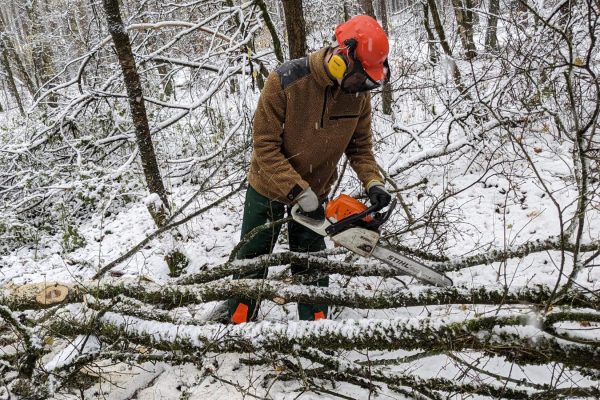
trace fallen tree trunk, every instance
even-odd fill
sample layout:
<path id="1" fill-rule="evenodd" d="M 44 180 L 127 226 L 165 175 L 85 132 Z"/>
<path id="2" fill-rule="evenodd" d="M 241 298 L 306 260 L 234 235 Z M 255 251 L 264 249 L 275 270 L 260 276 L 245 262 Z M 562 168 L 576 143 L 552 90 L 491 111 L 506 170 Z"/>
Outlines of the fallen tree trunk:
<path id="1" fill-rule="evenodd" d="M 170 309 L 215 301 L 223 301 L 234 297 L 267 299 L 281 305 L 292 302 L 341 306 L 366 309 L 379 309 L 450 304 L 485 304 L 494 305 L 517 304 L 544 305 L 550 298 L 553 289 L 543 286 L 514 288 L 507 292 L 500 286 L 493 288 L 471 288 L 461 287 L 431 288 L 414 287 L 410 289 L 399 288 L 374 290 L 292 285 L 283 282 L 268 280 L 244 279 L 229 281 L 218 281 L 197 285 L 161 285 L 150 282 L 125 282 L 114 279 L 101 282 L 89 282 L 73 287 L 65 297 L 63 303 L 78 303 L 83 301 L 86 294 L 99 299 L 114 299 L 118 301 L 120 296 L 134 299 L 146 305 L 158 306 L 164 309 Z M 10 296 L 0 297 L 0 305 L 4 305 L 13 310 L 20 310 L 45 308 L 49 305 L 40 301 L 37 294 L 33 293 L 28 297 Z M 573 290 L 553 305 L 564 305 L 583 308 L 600 309 L 600 305 L 596 297 L 577 290 Z"/>
<path id="2" fill-rule="evenodd" d="M 302 357 L 318 363 L 332 371 L 340 371 L 347 376 L 364 378 L 370 381 L 381 382 L 392 388 L 399 386 L 408 387 L 408 394 L 412 397 L 422 393 L 426 398 L 437 397 L 434 391 L 440 391 L 448 393 L 464 393 L 477 394 L 494 398 L 513 399 L 547 398 L 553 395 L 559 396 L 564 395 L 574 397 L 591 397 L 600 395 L 600 390 L 595 387 L 583 387 L 556 389 L 547 384 L 535 385 L 529 382 L 512 380 L 518 388 L 513 388 L 505 384 L 505 378 L 498 380 L 503 385 L 496 385 L 483 382 L 462 383 L 442 378 L 432 378 L 426 379 L 404 373 L 397 375 L 375 368 L 362 366 L 352 361 L 328 355 L 320 351 L 312 349 L 308 349 L 298 352 Z M 533 386 L 537 391 L 531 390 Z M 443 395 L 440 399 L 446 398 Z"/>
<path id="3" fill-rule="evenodd" d="M 350 276 L 371 276 L 392 277 L 399 276 L 398 271 L 392 267 L 379 261 L 369 264 L 351 263 L 327 259 L 326 255 L 339 254 L 346 250 L 333 249 L 326 251 L 312 254 L 288 252 L 275 253 L 246 260 L 232 260 L 208 270 L 186 276 L 176 282 L 180 284 L 189 284 L 209 282 L 226 277 L 235 273 L 244 273 L 263 268 L 297 262 L 303 262 L 310 263 L 314 270 L 324 275 L 331 274 L 338 274 Z M 398 246 L 388 246 L 393 250 L 433 262 L 427 263 L 434 269 L 440 272 L 447 272 L 456 271 L 480 265 L 488 265 L 493 263 L 506 261 L 512 258 L 522 258 L 531 254 L 553 250 L 573 252 L 575 249 L 575 245 L 566 241 L 562 245 L 559 237 L 551 237 L 547 239 L 529 242 L 504 250 L 492 250 L 481 254 L 453 259 L 432 255 L 406 247 Z M 593 252 L 600 250 L 600 240 L 581 245 L 580 252 Z M 314 281 L 314 276 L 309 279 Z"/>
<path id="4" fill-rule="evenodd" d="M 350 350 L 414 350 L 423 349 L 445 351 L 478 351 L 488 355 L 503 356 L 508 360 L 522 365 L 560 363 L 568 367 L 600 368 L 600 346 L 575 343 L 556 338 L 532 325 L 545 327 L 544 318 L 538 314 L 526 314 L 518 316 L 474 318 L 465 320 L 446 318 L 400 318 L 380 320 L 367 319 L 338 321 L 326 320 L 313 322 L 301 321 L 290 323 L 264 322 L 235 325 L 212 324 L 203 326 L 177 325 L 125 316 L 111 312 L 101 314 L 83 307 L 79 311 L 74 307 L 65 308 L 49 323 L 49 330 L 52 334 L 70 336 L 89 333 L 92 325 L 94 334 L 107 341 L 121 340 L 150 347 L 161 351 L 191 353 L 198 352 L 239 352 L 274 351 L 288 353 L 297 348 L 313 348 L 327 350 L 343 349 Z"/>

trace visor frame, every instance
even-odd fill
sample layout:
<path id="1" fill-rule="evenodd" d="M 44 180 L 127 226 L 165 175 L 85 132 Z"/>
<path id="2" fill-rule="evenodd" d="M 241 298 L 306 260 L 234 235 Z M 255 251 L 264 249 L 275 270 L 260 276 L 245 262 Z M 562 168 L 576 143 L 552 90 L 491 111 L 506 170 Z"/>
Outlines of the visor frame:
<path id="1" fill-rule="evenodd" d="M 379 88 L 383 84 L 389 82 L 390 76 L 390 71 L 387 57 L 384 63 L 384 78 L 380 80 L 376 80 L 371 77 L 365 69 L 360 61 L 354 53 L 358 42 L 354 38 L 343 41 L 346 48 L 348 61 L 351 63 L 351 70 L 344 75 L 341 84 L 341 89 L 350 94 L 373 90 Z"/>

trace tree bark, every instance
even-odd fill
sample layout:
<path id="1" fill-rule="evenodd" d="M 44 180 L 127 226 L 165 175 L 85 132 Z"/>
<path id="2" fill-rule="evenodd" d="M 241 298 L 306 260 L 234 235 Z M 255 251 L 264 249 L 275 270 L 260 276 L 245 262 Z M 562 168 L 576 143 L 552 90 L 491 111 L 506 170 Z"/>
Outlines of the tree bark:
<path id="1" fill-rule="evenodd" d="M 438 50 L 435 44 L 436 40 L 432 30 L 429 24 L 429 6 L 427 2 L 422 2 L 423 14 L 423 21 L 424 27 L 426 31 L 428 39 L 429 57 L 430 61 L 435 64 L 439 58 Z"/>
<path id="2" fill-rule="evenodd" d="M 473 0 L 452 0 L 455 15 L 458 27 L 458 30 L 465 53 L 465 55 L 468 60 L 472 60 L 476 57 L 477 53 L 473 37 Z"/>
<path id="3" fill-rule="evenodd" d="M 391 83 L 388 82 L 383 85 L 382 92 L 382 109 L 383 113 L 387 115 L 391 115 L 392 113 L 393 96 L 392 87 Z M 387 12 L 387 0 L 380 0 L 379 5 L 379 9 L 381 18 L 382 26 L 387 36 L 389 37 L 389 26 Z"/>
<path id="4" fill-rule="evenodd" d="M 486 32 L 485 46 L 488 51 L 494 51 L 498 49 L 497 38 L 497 31 L 498 17 L 500 5 L 499 0 L 489 0 L 488 20 L 488 24 Z"/>
<path id="5" fill-rule="evenodd" d="M 9 36 L 6 27 L 4 16 L 0 12 L 0 34 L 4 34 L 3 38 L 4 44 L 10 58 L 11 58 L 15 65 L 19 74 L 19 78 L 24 82 L 27 89 L 32 97 L 35 95 L 36 90 L 35 86 L 20 57 L 16 50 L 13 42 Z"/>
<path id="6" fill-rule="evenodd" d="M 446 55 L 452 56 L 452 52 L 446 38 L 444 29 L 438 10 L 436 0 L 427 0 L 436 32 L 439 38 L 440 44 Z"/>
<path id="7" fill-rule="evenodd" d="M 288 34 L 289 55 L 290 59 L 295 59 L 304 57 L 307 51 L 306 40 L 306 29 L 303 11 L 302 0 L 283 0 L 283 4 L 285 17 L 287 36 Z"/>
<path id="8" fill-rule="evenodd" d="M 162 226 L 166 220 L 169 207 L 168 199 L 157 162 L 147 117 L 141 83 L 132 50 L 130 41 L 121 17 L 118 0 L 103 0 L 108 26 L 122 71 L 136 133 L 136 141 L 140 151 L 143 170 L 149 191 L 158 195 L 162 203 L 162 207 L 149 206 L 150 213 L 158 226 Z"/>
<path id="9" fill-rule="evenodd" d="M 346 1 L 343 1 L 342 10 L 342 15 L 343 21 L 347 21 L 350 17 L 349 9 L 348 5 Z"/>
<path id="10" fill-rule="evenodd" d="M 96 298 L 109 299 L 124 296 L 168 310 L 185 305 L 199 304 L 214 301 L 223 301 L 233 297 L 256 298 L 270 300 L 280 305 L 295 302 L 341 306 L 370 309 L 383 309 L 404 307 L 431 306 L 446 304 L 487 304 L 491 305 L 502 304 L 545 304 L 551 300 L 552 288 L 545 286 L 523 287 L 512 290 L 496 289 L 455 287 L 426 289 L 418 294 L 402 288 L 371 290 L 332 288 L 289 284 L 270 280 L 239 279 L 225 282 L 217 281 L 196 285 L 159 285 L 146 282 L 142 284 L 136 282 L 127 284 L 113 280 L 99 285 L 95 282 L 81 285 L 78 290 L 73 291 L 73 301 L 77 301 L 81 293 L 92 293 Z M 552 305 L 596 309 L 600 309 L 600 305 L 594 297 L 578 290 L 567 290 L 568 296 L 564 296 Z"/>
<path id="11" fill-rule="evenodd" d="M 52 51 L 46 40 L 47 33 L 44 29 L 44 25 L 40 20 L 40 9 L 41 5 L 39 0 L 30 2 L 25 6 L 31 23 L 31 33 L 34 37 L 32 49 L 32 55 L 35 79 L 38 88 L 44 86 L 52 77 L 54 73 L 52 62 Z M 47 104 L 51 106 L 56 106 L 57 97 L 56 94 L 52 94 L 47 97 Z M 47 89 L 51 88 L 51 84 Z"/>
<path id="12" fill-rule="evenodd" d="M 272 38 L 275 55 L 280 63 L 283 63 L 284 61 L 283 53 L 281 49 L 281 43 L 271 19 L 269 15 L 267 7 L 264 0 L 255 0 L 256 3 L 261 10 L 261 14 L 270 33 Z"/>
<path id="13" fill-rule="evenodd" d="M 233 297 L 258 298 L 272 301 L 280 305 L 295 302 L 314 304 L 323 304 L 368 309 L 383 309 L 405 307 L 420 307 L 457 304 L 520 305 L 546 305 L 552 300 L 553 288 L 547 286 L 517 287 L 506 290 L 502 288 L 473 288 L 463 287 L 429 288 L 416 292 L 401 288 L 371 290 L 348 288 L 328 288 L 293 284 L 271 280 L 242 279 L 230 281 L 214 280 L 206 283 L 189 285 L 175 284 L 157 284 L 149 282 L 124 281 L 119 278 L 106 278 L 100 283 L 96 281 L 82 282 L 70 288 L 65 284 L 50 282 L 47 286 L 34 284 L 34 290 L 23 290 L 23 287 L 11 294 L 0 296 L 0 305 L 15 311 L 42 309 L 72 303 L 84 302 L 84 297 L 87 293 L 97 299 L 111 299 L 122 297 L 152 310 L 152 315 L 147 315 L 143 318 L 153 317 L 154 312 L 161 314 L 163 320 L 166 315 L 158 310 L 171 310 L 183 306 L 226 300 Z M 564 306 L 599 310 L 600 306 L 594 296 L 577 289 L 571 289 L 553 304 L 554 307 Z"/>
<path id="14" fill-rule="evenodd" d="M 360 0 L 359 2 L 364 14 L 368 15 L 374 18 L 375 18 L 375 11 L 372 0 Z"/>
<path id="15" fill-rule="evenodd" d="M 25 112 L 22 103 L 14 78 L 10 64 L 8 56 L 8 52 L 4 41 L 1 32 L 0 35 L 0 61 L 7 75 L 7 80 L 9 89 L 15 100 L 18 108 L 22 116 L 25 117 Z"/>
<path id="16" fill-rule="evenodd" d="M 461 74 L 453 58 L 452 52 L 446 38 L 443 25 L 438 11 L 436 0 L 427 0 L 436 32 L 438 35 L 441 46 L 445 54 L 449 57 L 452 64 L 454 81 L 456 86 L 460 92 L 465 98 L 470 100 L 471 98 L 470 94 L 467 92 L 462 80 Z"/>

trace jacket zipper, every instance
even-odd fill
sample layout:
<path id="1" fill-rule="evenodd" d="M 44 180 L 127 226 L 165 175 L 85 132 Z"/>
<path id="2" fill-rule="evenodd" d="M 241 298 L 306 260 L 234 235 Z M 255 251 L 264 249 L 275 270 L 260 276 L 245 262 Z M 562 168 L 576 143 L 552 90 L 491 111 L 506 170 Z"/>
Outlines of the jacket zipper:
<path id="1" fill-rule="evenodd" d="M 326 109 L 327 101 L 328 85 L 325 89 L 323 105 L 322 110 L 320 126 L 321 129 L 324 128 L 324 116 Z"/>

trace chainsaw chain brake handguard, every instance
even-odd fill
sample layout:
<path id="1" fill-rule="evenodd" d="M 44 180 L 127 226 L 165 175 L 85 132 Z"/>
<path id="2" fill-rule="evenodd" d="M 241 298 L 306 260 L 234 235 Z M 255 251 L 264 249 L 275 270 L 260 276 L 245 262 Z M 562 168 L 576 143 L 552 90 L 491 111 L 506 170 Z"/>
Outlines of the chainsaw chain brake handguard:
<path id="1" fill-rule="evenodd" d="M 326 234 L 331 235 L 341 232 L 351 227 L 357 226 L 376 231 L 380 226 L 388 220 L 396 205 L 397 202 L 395 198 L 389 205 L 387 211 L 380 213 L 379 211 L 383 209 L 384 207 L 377 203 L 372 205 L 360 213 L 352 215 L 332 224 L 326 228 Z M 369 215 L 373 216 L 371 220 L 367 222 L 364 218 Z"/>
<path id="2" fill-rule="evenodd" d="M 319 220 L 314 219 L 302 214 L 299 205 L 295 204 L 291 210 L 292 217 L 295 221 L 317 233 L 323 236 L 330 236 L 356 226 L 376 231 L 379 227 L 388 220 L 396 205 L 397 202 L 395 198 L 390 204 L 385 212 L 377 212 L 385 208 L 378 204 L 374 204 L 357 214 L 354 214 L 333 223 L 326 218 Z M 364 219 L 367 215 L 372 215 L 372 219 L 367 223 Z"/>

